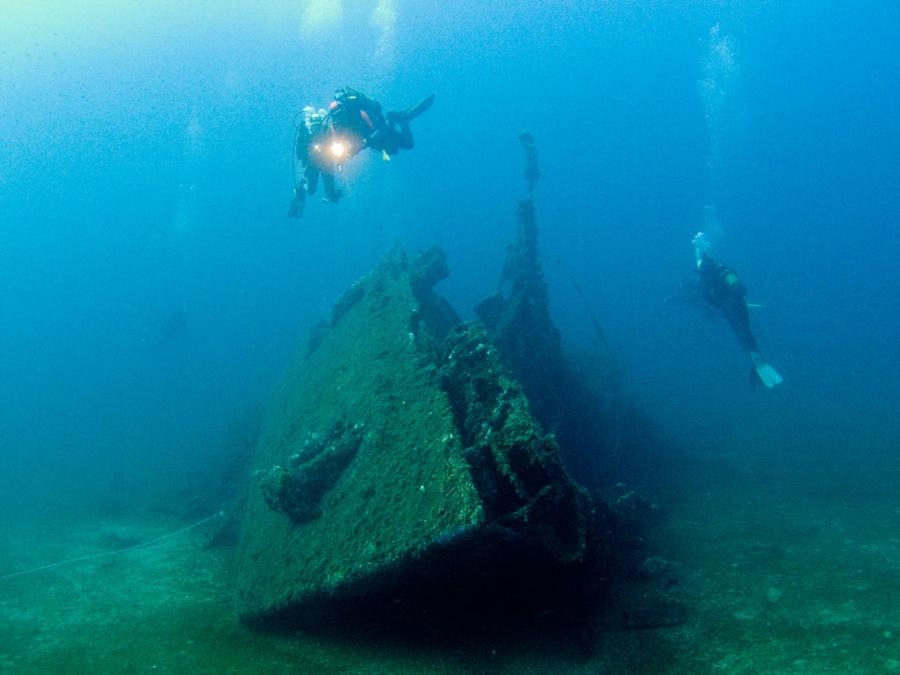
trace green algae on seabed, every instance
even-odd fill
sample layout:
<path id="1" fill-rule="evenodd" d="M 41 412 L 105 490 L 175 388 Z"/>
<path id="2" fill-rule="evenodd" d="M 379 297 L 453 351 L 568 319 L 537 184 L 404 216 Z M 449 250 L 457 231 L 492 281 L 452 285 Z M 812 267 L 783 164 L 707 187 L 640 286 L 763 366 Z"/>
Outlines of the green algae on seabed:
<path id="1" fill-rule="evenodd" d="M 672 484 L 682 481 L 670 503 L 670 517 L 655 531 L 655 548 L 680 562 L 680 584 L 671 592 L 691 608 L 689 622 L 673 628 L 637 631 L 599 630 L 592 657 L 574 651 L 569 644 L 539 630 L 465 645 L 430 646 L 297 634 L 288 637 L 248 631 L 234 617 L 229 559 L 225 549 L 203 550 L 211 530 L 193 531 L 154 548 L 132 551 L 113 561 L 96 562 L 9 580 L 0 585 L 0 673 L 20 675 L 122 673 L 217 674 L 226 673 L 419 674 L 448 675 L 465 673 L 515 675 L 630 673 L 637 675 L 719 673 L 892 673 L 900 668 L 900 540 L 900 513 L 895 500 L 884 498 L 874 503 L 839 501 L 820 494 L 818 485 L 806 492 L 760 483 L 753 467 L 743 476 L 732 470 L 687 479 L 670 476 Z M 0 571 L 14 571 L 28 565 L 97 552 L 84 544 L 106 531 L 95 522 L 52 529 L 30 521 L 27 528 L 0 524 L 5 535 Z M 183 526 L 184 522 L 134 520 L 117 524 L 128 536 L 149 540 Z M 784 590 L 776 600 L 768 592 L 772 587 Z M 885 474 L 885 485 L 897 477 Z"/>
<path id="2" fill-rule="evenodd" d="M 118 674 L 325 673 L 449 673 L 461 672 L 457 657 L 382 649 L 335 639 L 273 636 L 256 633 L 243 627 L 235 618 L 229 556 L 221 549 L 203 550 L 212 528 L 189 533 L 155 547 L 131 551 L 116 559 L 91 562 L 41 573 L 39 577 L 24 576 L 5 582 L 0 589 L 0 673 L 20 675 L 68 674 L 73 675 Z M 9 548 L 22 559 L 29 553 L 77 556 L 89 551 L 84 542 L 95 540 L 99 531 L 95 522 L 72 528 L 68 540 L 42 544 L 21 537 Z M 133 536 L 151 539 L 178 526 L 176 522 L 118 522 Z M 9 568 L 6 557 L 0 561 L 0 570 Z"/>

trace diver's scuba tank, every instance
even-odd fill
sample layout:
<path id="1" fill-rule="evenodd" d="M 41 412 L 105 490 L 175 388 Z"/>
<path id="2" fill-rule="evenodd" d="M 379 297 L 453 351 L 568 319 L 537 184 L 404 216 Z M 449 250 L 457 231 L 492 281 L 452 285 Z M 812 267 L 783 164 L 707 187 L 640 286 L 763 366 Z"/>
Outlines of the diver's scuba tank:
<path id="1" fill-rule="evenodd" d="M 704 256 L 706 256 L 711 249 L 711 244 L 703 232 L 698 232 L 692 239 L 692 243 L 694 247 L 696 265 L 698 269 L 702 266 Z"/>

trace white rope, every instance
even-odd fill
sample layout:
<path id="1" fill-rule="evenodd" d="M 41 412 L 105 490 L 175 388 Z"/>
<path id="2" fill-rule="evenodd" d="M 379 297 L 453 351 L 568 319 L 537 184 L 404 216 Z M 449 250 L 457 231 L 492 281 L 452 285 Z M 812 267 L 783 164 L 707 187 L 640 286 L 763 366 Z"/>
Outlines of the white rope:
<path id="1" fill-rule="evenodd" d="M 130 551 L 149 547 L 195 528 L 215 518 L 224 516 L 226 512 L 220 511 L 191 525 L 184 527 L 152 540 L 113 551 L 79 557 L 65 560 L 50 564 L 0 576 L 0 580 L 4 580 L 37 572 L 56 568 L 64 565 L 116 555 Z"/>

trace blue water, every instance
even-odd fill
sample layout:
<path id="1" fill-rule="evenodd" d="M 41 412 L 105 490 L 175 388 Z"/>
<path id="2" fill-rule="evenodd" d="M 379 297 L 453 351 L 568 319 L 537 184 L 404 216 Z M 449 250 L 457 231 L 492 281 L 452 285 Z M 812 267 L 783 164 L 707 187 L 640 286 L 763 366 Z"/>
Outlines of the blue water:
<path id="1" fill-rule="evenodd" d="M 341 2 L 193 3 L 192 8 L 123 7 L 101 1 L 38 7 L 14 0 L 0 8 L 0 497 L 6 512 L 22 515 L 95 501 L 109 492 L 147 498 L 204 466 L 236 412 L 267 400 L 286 364 L 342 291 L 396 244 L 414 250 L 437 243 L 446 249 L 453 275 L 438 288 L 464 314 L 496 287 L 506 243 L 515 235 L 515 203 L 525 195 L 519 131 L 534 133 L 543 174 L 535 198 L 555 317 L 569 345 L 591 344 L 586 308 L 570 280 L 583 286 L 623 369 L 627 388 L 681 447 L 707 444 L 798 457 L 827 474 L 876 464 L 887 478 L 897 476 L 900 396 L 900 233 L 900 7 L 897 3 L 545 2 Z M 283 217 L 290 199 L 293 118 L 303 104 L 325 105 L 336 87 L 356 86 L 391 108 L 405 108 L 434 91 L 435 107 L 413 123 L 417 146 L 386 164 L 372 154 L 355 158 L 341 179 L 347 197 L 337 206 L 311 199 L 302 221 Z M 760 351 L 784 374 L 785 384 L 770 393 L 750 390 L 748 363 L 725 324 L 665 300 L 693 267 L 691 240 L 709 203 L 718 209 L 715 254 L 737 268 L 748 286 Z M 181 312 L 186 329 L 169 340 L 161 337 L 168 316 Z"/>

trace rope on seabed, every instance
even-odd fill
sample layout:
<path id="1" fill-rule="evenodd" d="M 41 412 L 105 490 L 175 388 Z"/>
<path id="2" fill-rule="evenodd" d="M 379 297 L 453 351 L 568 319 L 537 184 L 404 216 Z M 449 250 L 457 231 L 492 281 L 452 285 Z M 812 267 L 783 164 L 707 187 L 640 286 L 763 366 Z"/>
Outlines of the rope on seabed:
<path id="1" fill-rule="evenodd" d="M 215 518 L 225 516 L 225 511 L 219 511 L 191 525 L 184 527 L 152 540 L 117 550 L 70 559 L 13 573 L 0 576 L 0 580 L 4 580 L 37 572 L 51 569 L 65 565 L 90 560 L 116 555 L 130 551 L 150 547 L 160 542 L 171 538 L 198 527 Z"/>

